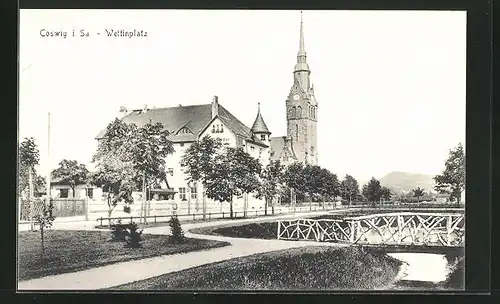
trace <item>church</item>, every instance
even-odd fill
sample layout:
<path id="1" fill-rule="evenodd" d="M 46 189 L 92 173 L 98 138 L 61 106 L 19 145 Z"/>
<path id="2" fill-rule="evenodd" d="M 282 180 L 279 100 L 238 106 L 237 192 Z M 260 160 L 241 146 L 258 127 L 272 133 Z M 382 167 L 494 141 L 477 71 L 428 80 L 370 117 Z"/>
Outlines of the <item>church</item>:
<path id="1" fill-rule="evenodd" d="M 122 121 L 140 126 L 150 123 L 162 123 L 170 134 L 169 139 L 173 144 L 175 152 L 167 157 L 166 161 L 168 186 L 172 192 L 168 196 L 173 196 L 176 201 L 187 202 L 179 207 L 190 212 L 199 211 L 201 206 L 202 185 L 195 183 L 188 185 L 181 162 L 182 156 L 190 144 L 207 135 L 221 139 L 225 146 L 242 148 L 253 157 L 259 159 L 264 167 L 272 160 L 279 160 L 285 165 L 295 162 L 317 164 L 317 145 L 316 135 L 317 109 L 318 105 L 314 97 L 314 90 L 310 80 L 310 71 L 306 58 L 302 18 L 301 17 L 299 49 L 293 75 L 293 82 L 286 103 L 287 136 L 272 137 L 260 110 L 260 103 L 252 127 L 248 127 L 226 109 L 215 95 L 209 104 L 160 108 L 145 108 L 129 111 L 122 107 Z M 245 203 L 250 208 L 263 209 L 264 202 L 255 198 L 240 197 L 234 200 L 235 209 Z M 214 212 L 218 209 L 223 210 L 223 204 L 206 199 L 206 207 Z M 98 141 L 105 133 L 105 128 L 95 137 Z"/>

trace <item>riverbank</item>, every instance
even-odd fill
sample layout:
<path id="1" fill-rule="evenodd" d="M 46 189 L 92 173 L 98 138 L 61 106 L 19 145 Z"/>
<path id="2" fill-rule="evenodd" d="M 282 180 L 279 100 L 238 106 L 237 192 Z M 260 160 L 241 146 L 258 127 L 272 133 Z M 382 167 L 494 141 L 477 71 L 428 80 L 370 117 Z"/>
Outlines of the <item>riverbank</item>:
<path id="1" fill-rule="evenodd" d="M 369 249 L 354 247 L 335 248 L 320 246 L 288 249 L 253 255 L 205 265 L 149 279 L 111 288 L 108 290 L 263 290 L 305 290 L 309 291 L 320 290 L 376 290 L 385 289 L 392 284 L 396 277 L 402 264 L 399 260 L 393 258 L 383 253 L 374 252 Z"/>

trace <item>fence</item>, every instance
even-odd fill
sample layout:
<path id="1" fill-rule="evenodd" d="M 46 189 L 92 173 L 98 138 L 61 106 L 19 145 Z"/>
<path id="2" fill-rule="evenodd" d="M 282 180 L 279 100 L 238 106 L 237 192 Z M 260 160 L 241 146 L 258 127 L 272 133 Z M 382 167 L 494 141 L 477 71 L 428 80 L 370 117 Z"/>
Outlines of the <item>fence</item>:
<path id="1" fill-rule="evenodd" d="M 87 203 L 86 199 L 71 199 L 73 198 L 63 199 L 59 198 L 57 199 L 53 199 L 51 200 L 53 207 L 52 211 L 52 215 L 56 217 L 66 217 L 83 216 L 87 216 Z"/>
<path id="2" fill-rule="evenodd" d="M 270 207 L 267 211 L 267 215 L 274 215 L 292 213 L 296 213 L 316 211 L 323 211 L 334 210 L 344 208 L 343 206 L 329 205 L 320 206 L 313 206 L 312 208 L 306 207 L 275 207 L 274 210 Z M 179 219 L 185 221 L 196 220 L 230 219 L 230 212 L 207 212 L 204 217 L 203 213 L 181 214 L 176 214 Z M 265 216 L 265 210 L 260 209 L 258 210 L 239 210 L 233 211 L 233 218 L 244 217 L 244 218 L 261 216 Z M 138 216 L 125 216 L 121 217 L 111 217 L 113 218 L 101 217 L 96 220 L 101 226 L 109 224 L 110 221 L 119 220 L 130 220 L 131 224 L 135 220 L 142 219 Z M 159 222 L 167 222 L 173 214 L 168 215 L 163 215 L 145 216 L 148 222 L 158 223 Z"/>
<path id="3" fill-rule="evenodd" d="M 346 242 L 355 244 L 388 245 L 414 245 L 437 246 L 463 246 L 465 241 L 465 216 L 461 213 L 435 213 L 403 212 L 397 213 L 376 214 L 335 220 L 327 219 L 311 220 L 313 219 L 279 220 L 277 238 L 287 240 L 305 240 Z"/>

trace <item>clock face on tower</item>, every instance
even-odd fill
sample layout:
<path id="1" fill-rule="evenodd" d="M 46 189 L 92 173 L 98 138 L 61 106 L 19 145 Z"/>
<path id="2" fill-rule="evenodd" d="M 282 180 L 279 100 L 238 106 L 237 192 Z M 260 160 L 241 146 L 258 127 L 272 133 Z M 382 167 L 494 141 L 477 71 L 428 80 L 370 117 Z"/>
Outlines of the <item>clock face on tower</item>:
<path id="1" fill-rule="evenodd" d="M 297 100 L 301 97 L 297 94 L 295 94 L 293 97 L 294 100 Z"/>

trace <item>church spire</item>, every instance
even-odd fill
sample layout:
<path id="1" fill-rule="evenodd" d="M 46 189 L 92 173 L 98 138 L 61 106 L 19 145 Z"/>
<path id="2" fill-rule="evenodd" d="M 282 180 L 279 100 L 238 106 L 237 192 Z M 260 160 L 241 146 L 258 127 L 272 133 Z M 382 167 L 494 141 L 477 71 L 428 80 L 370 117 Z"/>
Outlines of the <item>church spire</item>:
<path id="1" fill-rule="evenodd" d="M 304 41 L 303 24 L 302 10 L 301 13 L 300 30 L 300 39 L 299 48 L 298 57 L 301 56 L 306 56 Z"/>
<path id="2" fill-rule="evenodd" d="M 297 62 L 294 69 L 294 81 L 299 84 L 304 92 L 309 92 L 310 82 L 309 76 L 310 74 L 310 70 L 306 60 L 307 55 L 306 57 L 304 38 L 303 24 L 302 11 L 301 12 L 300 29 L 300 33 L 299 50 L 297 56 Z"/>

